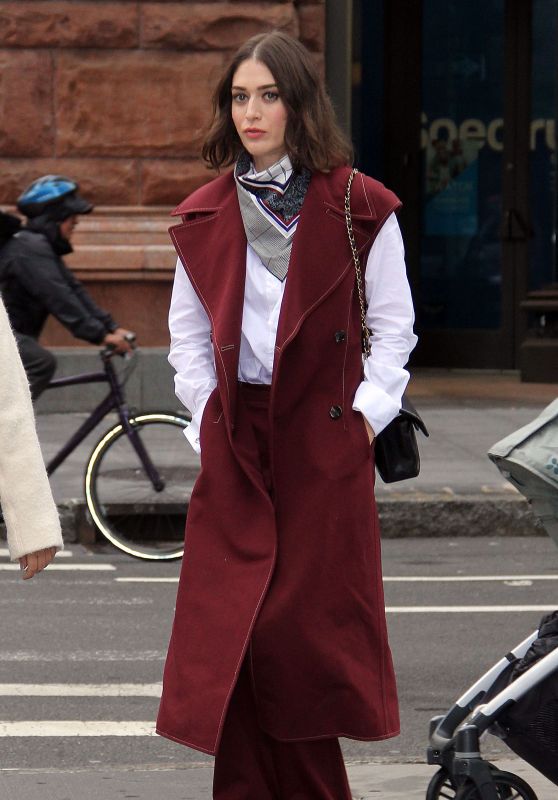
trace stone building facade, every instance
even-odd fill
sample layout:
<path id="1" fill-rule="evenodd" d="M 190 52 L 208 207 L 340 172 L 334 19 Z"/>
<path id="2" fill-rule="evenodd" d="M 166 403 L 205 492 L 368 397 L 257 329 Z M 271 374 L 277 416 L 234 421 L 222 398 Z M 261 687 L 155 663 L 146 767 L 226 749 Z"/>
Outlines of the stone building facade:
<path id="1" fill-rule="evenodd" d="M 124 325 L 136 330 L 143 345 L 163 345 L 167 343 L 166 318 L 174 261 L 167 234 L 169 208 L 212 176 L 197 157 L 209 117 L 211 89 L 227 58 L 242 41 L 260 31 L 280 29 L 300 38 L 323 64 L 325 25 L 324 0 L 278 0 L 271 2 L 132 0 L 13 0 L 0 5 L 0 205 L 8 209 L 28 182 L 45 173 L 61 173 L 77 178 L 83 193 L 98 205 L 94 215 L 82 219 L 69 262 L 94 295 Z M 50 322 L 44 337 L 46 344 L 76 344 L 59 325 Z"/>

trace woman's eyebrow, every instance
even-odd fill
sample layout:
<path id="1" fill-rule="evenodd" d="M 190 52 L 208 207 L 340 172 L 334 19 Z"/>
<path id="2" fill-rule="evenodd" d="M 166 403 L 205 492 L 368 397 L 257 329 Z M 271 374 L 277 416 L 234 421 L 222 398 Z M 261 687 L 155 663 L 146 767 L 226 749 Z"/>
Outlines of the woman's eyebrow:
<path id="1" fill-rule="evenodd" d="M 277 88 L 277 84 L 275 83 L 271 83 L 273 84 L 264 85 L 257 87 L 257 91 L 259 91 L 272 88 Z M 230 90 L 238 90 L 247 91 L 245 87 L 244 87 L 233 85 Z"/>

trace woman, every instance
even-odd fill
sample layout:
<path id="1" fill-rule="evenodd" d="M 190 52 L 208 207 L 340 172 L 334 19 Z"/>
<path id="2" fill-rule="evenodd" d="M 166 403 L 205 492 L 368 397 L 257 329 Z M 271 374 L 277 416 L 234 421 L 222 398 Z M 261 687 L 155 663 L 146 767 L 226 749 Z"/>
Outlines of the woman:
<path id="1" fill-rule="evenodd" d="M 2 377 L 0 381 L 0 501 L 8 536 L 8 546 L 12 560 L 19 560 L 23 579 L 29 579 L 42 570 L 52 561 L 57 550 L 63 547 L 59 518 L 52 496 L 37 437 L 29 388 L 26 376 L 4 306 L 0 300 L 0 362 L 2 366 Z"/>
<path id="2" fill-rule="evenodd" d="M 395 681 L 387 639 L 381 577 L 379 533 L 374 498 L 372 440 L 397 413 L 408 376 L 403 367 L 416 340 L 401 238 L 394 213 L 401 204 L 383 185 L 359 174 L 353 184 L 351 203 L 356 240 L 365 269 L 368 323 L 373 331 L 372 356 L 362 366 L 360 310 L 343 209 L 351 151 L 335 122 L 333 112 L 310 55 L 299 42 L 279 32 L 252 37 L 235 55 L 215 92 L 213 125 L 203 149 L 204 158 L 217 169 L 234 163 L 236 167 L 189 196 L 175 211 L 183 221 L 170 231 L 179 256 L 170 312 L 171 354 L 178 396 L 194 415 L 185 435 L 201 454 L 202 469 L 189 506 L 185 551 L 158 721 L 159 734 L 216 756 L 213 795 L 217 800 L 334 799 L 351 798 L 338 736 L 374 741 L 399 734 Z"/>

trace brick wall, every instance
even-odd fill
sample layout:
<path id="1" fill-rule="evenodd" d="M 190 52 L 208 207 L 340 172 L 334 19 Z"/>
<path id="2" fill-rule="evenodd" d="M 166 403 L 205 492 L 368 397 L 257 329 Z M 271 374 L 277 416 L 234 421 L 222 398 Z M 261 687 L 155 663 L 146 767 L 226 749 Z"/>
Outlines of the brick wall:
<path id="1" fill-rule="evenodd" d="M 321 59 L 324 29 L 324 0 L 284 2 L 169 2 L 66 0 L 17 0 L 0 4 L 0 204 L 12 204 L 23 186 L 42 173 L 57 172 L 77 177 L 85 193 L 97 204 L 115 206 L 173 205 L 209 176 L 198 160 L 201 133 L 208 120 L 211 88 L 229 54 L 247 37 L 263 30 L 280 29 L 300 37 Z"/>
<path id="2" fill-rule="evenodd" d="M 40 175 L 53 172 L 70 175 L 79 181 L 83 193 L 98 206 L 93 215 L 81 218 L 74 240 L 75 252 L 66 260 L 100 305 L 110 310 L 119 323 L 136 331 L 141 345 L 168 345 L 167 312 L 176 257 L 167 233 L 169 208 L 212 176 L 198 158 L 203 130 L 209 119 L 211 89 L 229 55 L 248 37 L 264 30 L 279 29 L 300 37 L 323 63 L 325 6 L 323 0 L 260 2 L 186 2 L 115 0 L 17 0 L 0 4 L 0 205 L 11 206 L 24 186 Z M 42 338 L 46 345 L 82 345 L 51 317 Z"/>

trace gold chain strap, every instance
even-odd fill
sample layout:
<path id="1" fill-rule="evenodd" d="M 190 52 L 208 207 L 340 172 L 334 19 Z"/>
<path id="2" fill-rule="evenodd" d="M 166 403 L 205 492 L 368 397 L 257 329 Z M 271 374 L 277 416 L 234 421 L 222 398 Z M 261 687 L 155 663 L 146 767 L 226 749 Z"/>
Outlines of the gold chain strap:
<path id="1" fill-rule="evenodd" d="M 350 206 L 351 188 L 354 176 L 358 173 L 357 169 L 353 168 L 349 177 L 345 197 L 345 210 L 346 226 L 354 263 L 357 281 L 357 285 L 361 312 L 362 350 L 367 358 L 371 352 L 370 338 L 371 332 L 366 323 L 366 312 L 367 308 L 363 286 L 361 266 L 354 236 Z"/>

